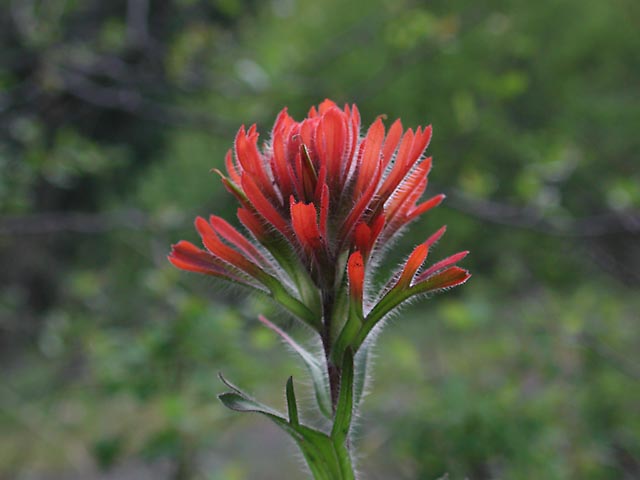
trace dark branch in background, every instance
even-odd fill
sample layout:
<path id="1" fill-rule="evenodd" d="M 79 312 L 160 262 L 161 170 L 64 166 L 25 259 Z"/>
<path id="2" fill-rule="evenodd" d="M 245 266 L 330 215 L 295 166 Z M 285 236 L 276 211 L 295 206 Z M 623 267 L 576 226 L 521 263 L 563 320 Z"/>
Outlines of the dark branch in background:
<path id="1" fill-rule="evenodd" d="M 485 199 L 468 196 L 458 191 L 452 190 L 447 193 L 447 200 L 445 206 L 485 221 L 506 226 L 526 229 L 553 236 L 582 237 L 594 237 L 620 233 L 640 233 L 640 212 L 635 211 L 617 212 L 611 212 L 579 218 L 569 217 L 555 217 L 545 216 L 541 210 L 533 206 L 520 207 Z"/>
<path id="2" fill-rule="evenodd" d="M 600 357 L 604 359 L 625 375 L 640 382 L 640 366 L 639 366 L 628 361 L 628 359 L 623 358 L 614 350 L 607 346 L 594 335 L 588 332 L 584 332 L 576 337 L 577 344 L 583 347 L 590 350 Z"/>
<path id="3" fill-rule="evenodd" d="M 53 105 L 67 117 L 52 122 L 52 130 L 82 108 L 83 103 L 90 107 L 94 116 L 111 110 L 165 125 L 209 131 L 215 130 L 224 134 L 235 133 L 236 124 L 230 125 L 221 117 L 208 112 L 176 107 L 176 94 L 186 93 L 185 99 L 190 99 L 189 93 L 203 93 L 212 80 L 204 74 L 199 88 L 173 81 L 167 75 L 165 67 L 167 50 L 164 44 L 173 34 L 174 23 L 165 21 L 170 14 L 181 14 L 188 18 L 197 14 L 206 15 L 213 25 L 221 25 L 226 17 L 214 6 L 199 12 L 196 8 L 152 8 L 150 0 L 127 0 L 123 18 L 126 28 L 126 49 L 105 52 L 95 47 L 96 35 L 86 33 L 78 19 L 65 27 L 65 32 L 75 32 L 82 36 L 88 48 L 78 49 L 74 41 L 58 44 L 54 43 L 40 50 L 26 47 L 42 25 L 58 22 L 64 11 L 65 1 L 48 3 L 44 13 L 34 10 L 34 2 L 11 0 L 8 9 L 11 15 L 0 21 L 0 42 L 6 42 L 5 55 L 0 62 L 14 76 L 17 84 L 10 93 L 0 93 L 0 125 L 8 125 L 27 114 L 48 120 L 46 106 Z M 84 21 L 88 23 L 95 20 L 92 16 L 99 12 L 105 15 L 111 8 L 105 5 L 99 9 L 86 11 Z M 54 87 L 42 81 L 48 78 L 55 78 Z M 69 103 L 69 98 L 80 102 Z M 0 139 L 6 134 L 0 132 Z"/>
<path id="4" fill-rule="evenodd" d="M 4 236 L 23 235 L 34 235 L 64 233 L 95 234 L 100 234 L 116 230 L 142 230 L 151 229 L 154 225 L 149 215 L 139 210 L 132 209 L 111 213 L 82 213 L 72 212 L 46 213 L 18 216 L 8 216 L 0 217 L 0 235 Z M 173 220 L 169 222 L 163 223 L 159 227 L 167 229 L 175 228 L 168 225 L 184 223 L 182 219 Z"/>
<path id="5" fill-rule="evenodd" d="M 94 106 L 109 109 L 118 110 L 154 121 L 161 124 L 195 127 L 209 131 L 214 131 L 225 134 L 234 133 L 236 128 L 229 123 L 206 112 L 196 112 L 169 106 L 165 104 L 153 101 L 143 96 L 140 91 L 119 86 L 104 86 L 93 81 L 88 77 L 68 70 L 64 75 L 66 92 L 70 95 Z"/>
<path id="6" fill-rule="evenodd" d="M 127 0 L 127 7 L 126 19 L 127 27 L 127 37 L 129 44 L 136 45 L 143 47 L 147 45 L 150 40 L 148 26 L 149 4 L 149 0 Z"/>
<path id="7" fill-rule="evenodd" d="M 460 212 L 486 222 L 538 232 L 547 235 L 581 238 L 596 237 L 621 233 L 636 234 L 640 233 L 640 212 L 633 211 L 616 213 L 612 212 L 603 214 L 579 218 L 546 217 L 535 207 L 519 207 L 494 201 L 470 197 L 456 191 L 450 191 L 445 205 Z M 0 235 L 6 236 L 60 233 L 66 232 L 96 234 L 120 229 L 129 230 L 142 230 L 147 229 L 168 230 L 186 227 L 189 217 L 177 216 L 165 221 L 157 221 L 141 210 L 131 209 L 112 213 L 77 213 L 71 212 L 47 213 L 19 216 L 0 216 Z"/>
<path id="8" fill-rule="evenodd" d="M 222 134 L 234 134 L 237 129 L 236 125 L 213 113 L 178 107 L 150 98 L 147 92 L 150 87 L 144 87 L 140 84 L 152 84 L 157 80 L 144 74 L 132 77 L 129 68 L 119 58 L 103 56 L 90 65 L 73 64 L 55 67 L 62 81 L 59 87 L 59 94 L 66 94 L 100 110 L 114 110 L 155 122 L 161 125 L 189 128 Z M 21 114 L 21 110 L 33 110 L 32 106 L 37 102 L 42 101 L 43 93 L 37 80 L 34 78 L 26 81 L 9 95 L 0 93 L 0 120 L 7 124 L 12 115 Z M 161 94 L 177 90 L 177 87 L 167 86 L 157 93 Z M 110 79 L 108 85 L 103 81 L 97 81 L 99 77 Z"/>

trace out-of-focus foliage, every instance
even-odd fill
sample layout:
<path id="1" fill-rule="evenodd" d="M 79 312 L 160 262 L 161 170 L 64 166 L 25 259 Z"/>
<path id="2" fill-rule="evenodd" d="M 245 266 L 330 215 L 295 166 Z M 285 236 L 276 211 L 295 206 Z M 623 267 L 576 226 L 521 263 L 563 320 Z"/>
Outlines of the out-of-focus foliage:
<path id="1" fill-rule="evenodd" d="M 436 479 L 448 473 L 451 479 L 632 479 L 640 477 L 640 305 L 637 291 L 640 284 L 640 56 L 640 4 L 634 0 L 499 1 L 488 4 L 469 1 L 335 0 L 167 0 L 71 1 L 0 1 L 0 346 L 3 382 L 0 386 L 0 478 L 146 478 L 251 480 L 300 477 L 287 440 L 264 421 L 229 415 L 214 398 L 222 389 L 214 374 L 221 369 L 274 404 L 282 404 L 284 382 L 290 373 L 303 380 L 305 372 L 254 319 L 261 312 L 280 317 L 271 307 L 211 281 L 175 271 L 164 260 L 170 243 L 195 236 L 189 223 L 195 215 L 214 212 L 233 218 L 232 202 L 209 170 L 220 166 L 239 124 L 257 122 L 266 141 L 267 127 L 283 104 L 297 117 L 327 96 L 340 102 L 358 102 L 367 124 L 381 111 L 407 125 L 434 124 L 432 192 L 446 191 L 449 201 L 411 229 L 390 255 L 401 255 L 445 222 L 450 228 L 434 255 L 471 248 L 467 265 L 476 276 L 459 292 L 424 303 L 392 321 L 377 350 L 377 370 L 360 425 L 364 479 Z"/>

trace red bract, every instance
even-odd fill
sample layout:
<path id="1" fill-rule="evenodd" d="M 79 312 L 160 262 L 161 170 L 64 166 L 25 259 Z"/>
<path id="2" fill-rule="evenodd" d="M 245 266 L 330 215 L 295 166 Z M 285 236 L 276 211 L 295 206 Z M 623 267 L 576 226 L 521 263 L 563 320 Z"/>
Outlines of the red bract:
<path id="1" fill-rule="evenodd" d="M 347 346 L 358 335 L 366 334 L 377 321 L 410 296 L 456 286 L 469 278 L 469 273 L 455 265 L 465 254 L 454 255 L 420 272 L 430 248 L 444 233 L 443 229 L 417 247 L 374 305 L 366 305 L 367 275 L 380 251 L 399 231 L 418 216 L 441 203 L 444 194 L 419 202 L 426 189 L 432 159 L 423 157 L 432 133 L 431 127 L 404 130 L 399 119 L 386 132 L 381 116 L 369 127 L 365 136 L 360 137 L 360 113 L 355 105 L 341 109 L 328 99 L 312 109 L 304 120 L 297 122 L 284 110 L 278 115 L 269 141 L 259 147 L 257 126 L 241 127 L 236 136 L 233 150 L 226 155 L 226 175 L 218 171 L 226 188 L 239 202 L 238 218 L 249 234 L 248 238 L 219 217 L 212 216 L 209 222 L 201 218 L 196 219 L 196 227 L 207 250 L 202 250 L 183 240 L 173 247 L 169 260 L 179 268 L 213 275 L 267 291 L 284 306 L 318 331 L 327 330 L 332 317 L 343 326 L 351 322 L 352 335 L 341 340 Z M 329 335 L 347 335 L 339 328 L 331 327 Z M 350 311 L 359 313 L 360 319 L 350 320 Z"/>

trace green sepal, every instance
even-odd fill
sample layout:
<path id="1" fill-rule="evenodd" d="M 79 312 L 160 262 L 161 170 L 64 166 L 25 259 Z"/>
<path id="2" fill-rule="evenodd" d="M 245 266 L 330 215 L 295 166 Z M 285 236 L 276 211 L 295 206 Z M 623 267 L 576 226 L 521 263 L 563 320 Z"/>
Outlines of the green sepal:
<path id="1" fill-rule="evenodd" d="M 316 171 L 315 167 L 309 153 L 307 146 L 303 143 L 301 146 L 301 151 L 302 157 L 304 164 L 307 168 L 312 174 L 313 184 L 316 184 L 318 179 L 318 175 Z"/>
<path id="2" fill-rule="evenodd" d="M 244 191 L 220 170 L 215 168 L 210 171 L 215 173 L 220 176 L 222 182 L 226 188 L 230 190 L 233 195 L 242 203 L 249 205 L 251 204 Z"/>
<path id="3" fill-rule="evenodd" d="M 329 389 L 325 373 L 323 367 L 323 360 L 317 358 L 311 353 L 303 347 L 279 327 L 260 314 L 259 319 L 262 323 L 280 336 L 286 344 L 290 346 L 294 352 L 298 354 L 305 364 L 311 377 L 313 385 L 315 396 L 320 412 L 329 420 L 332 416 L 332 409 Z"/>
<path id="4" fill-rule="evenodd" d="M 342 329 L 333 347 L 331 354 L 332 361 L 337 364 L 341 364 L 344 351 L 350 346 L 356 337 L 362 326 L 364 321 L 362 306 L 362 304 L 350 298 L 349 301 L 349 314 L 347 320 Z"/>
<path id="5" fill-rule="evenodd" d="M 295 253 L 291 248 L 289 242 L 283 237 L 258 240 L 273 256 L 278 263 L 287 273 L 296 286 L 304 305 L 314 314 L 314 322 L 318 322 L 321 315 L 321 301 L 319 293 L 306 269 L 301 265 L 300 261 Z"/>
<path id="6" fill-rule="evenodd" d="M 344 327 L 349 316 L 349 298 L 347 291 L 348 286 L 346 281 L 342 281 L 342 283 L 336 286 L 337 293 L 335 299 L 333 310 L 331 314 L 332 321 L 331 324 L 331 339 L 334 340 L 338 338 Z"/>
<path id="7" fill-rule="evenodd" d="M 321 319 L 310 310 L 301 302 L 290 294 L 281 283 L 274 278 L 274 282 L 271 282 L 267 285 L 271 292 L 272 297 L 286 309 L 300 319 L 315 331 L 319 331 L 321 328 Z"/>
<path id="8" fill-rule="evenodd" d="M 293 426 L 299 426 L 299 419 L 297 405 L 293 383 L 293 378 L 294 377 L 290 376 L 287 382 L 286 387 L 286 394 L 287 404 L 289 419 L 289 423 Z"/>

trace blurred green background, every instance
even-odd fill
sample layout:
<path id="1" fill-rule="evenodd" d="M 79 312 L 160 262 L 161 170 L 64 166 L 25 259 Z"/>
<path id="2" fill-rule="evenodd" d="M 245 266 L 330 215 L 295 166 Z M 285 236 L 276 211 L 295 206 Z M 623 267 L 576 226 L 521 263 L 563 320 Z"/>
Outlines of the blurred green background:
<path id="1" fill-rule="evenodd" d="M 257 122 L 264 138 L 284 104 L 297 119 L 326 97 L 359 105 L 366 126 L 381 112 L 410 126 L 433 124 L 431 193 L 447 192 L 446 204 L 414 224 L 388 258 L 389 269 L 442 223 L 450 226 L 433 259 L 467 248 L 473 253 L 464 263 L 475 275 L 465 287 L 408 308 L 385 329 L 376 352 L 376 371 L 358 428 L 362 479 L 533 479 L 640 479 L 640 3 L 636 0 L 445 1 L 379 0 L 0 0 L 0 479 L 172 479 L 242 480 L 301 479 L 298 455 L 284 434 L 259 417 L 231 414 L 214 397 L 224 389 L 215 376 L 218 370 L 260 398 L 282 408 L 284 382 L 291 373 L 303 382 L 306 373 L 256 319 L 258 312 L 273 313 L 268 303 L 229 291 L 206 278 L 178 271 L 165 261 L 171 242 L 197 239 L 191 219 L 214 211 L 232 220 L 236 206 L 209 169 L 220 166 L 240 124 Z"/>

